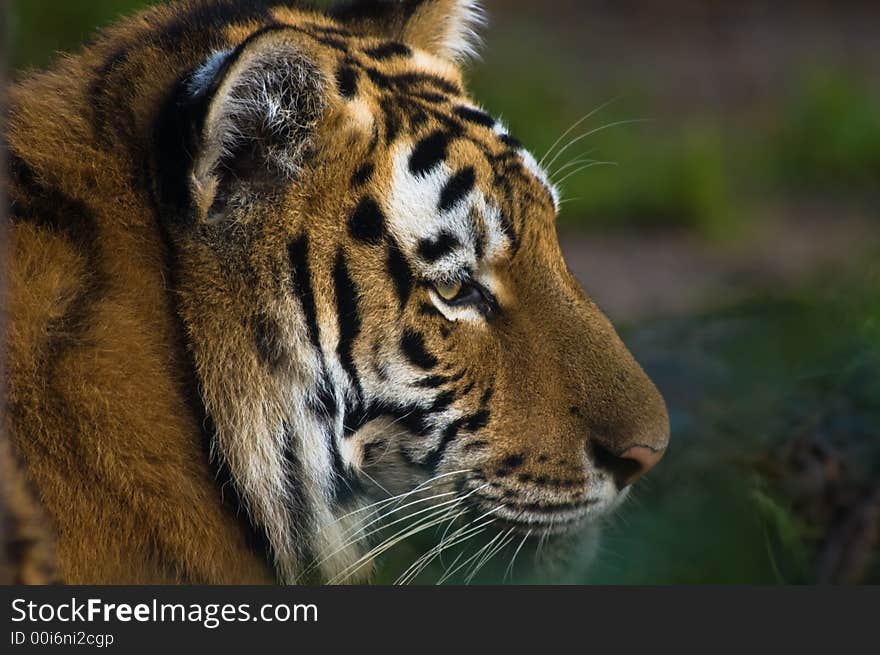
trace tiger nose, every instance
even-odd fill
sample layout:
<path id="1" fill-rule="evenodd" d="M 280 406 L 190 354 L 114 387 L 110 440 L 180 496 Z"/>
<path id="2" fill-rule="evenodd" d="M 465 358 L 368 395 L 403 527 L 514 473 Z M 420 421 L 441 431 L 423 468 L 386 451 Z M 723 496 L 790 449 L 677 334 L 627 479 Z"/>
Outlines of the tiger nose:
<path id="1" fill-rule="evenodd" d="M 619 457 L 625 465 L 626 470 L 617 483 L 621 486 L 626 486 L 631 484 L 641 477 L 654 467 L 662 458 L 665 453 L 665 448 L 656 450 L 649 446 L 638 445 L 630 448 L 623 452 Z"/>
<path id="2" fill-rule="evenodd" d="M 598 466 L 611 474 L 620 489 L 632 484 L 656 466 L 667 450 L 670 433 L 669 417 L 663 398 L 647 377 L 643 374 L 635 379 L 639 384 L 632 393 L 616 406 L 606 405 L 606 411 L 612 410 L 611 416 L 605 416 L 600 420 L 592 420 L 588 430 L 587 449 L 592 452 Z"/>
<path id="3" fill-rule="evenodd" d="M 593 446 L 599 466 L 611 473 L 617 485 L 621 489 L 635 482 L 653 468 L 662 458 L 666 451 L 666 447 L 658 448 L 646 445 L 637 445 L 628 448 L 619 454 L 614 454 L 600 446 Z"/>

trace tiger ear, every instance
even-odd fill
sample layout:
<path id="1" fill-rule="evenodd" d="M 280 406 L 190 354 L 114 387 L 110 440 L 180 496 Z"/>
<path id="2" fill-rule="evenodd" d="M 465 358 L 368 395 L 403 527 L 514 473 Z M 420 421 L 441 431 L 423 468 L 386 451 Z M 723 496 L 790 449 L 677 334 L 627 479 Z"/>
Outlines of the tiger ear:
<path id="1" fill-rule="evenodd" d="M 324 76 L 298 44 L 292 31 L 284 29 L 268 29 L 254 35 L 234 50 L 215 53 L 186 79 L 182 91 L 188 98 L 188 112 L 183 112 L 183 120 L 190 121 L 187 147 L 189 163 L 186 182 L 189 207 L 203 220 L 215 220 L 223 215 L 242 189 L 262 185 L 268 188 L 296 178 L 311 150 L 314 131 L 326 105 Z"/>
<path id="2" fill-rule="evenodd" d="M 462 62 L 477 56 L 480 44 L 479 29 L 486 24 L 486 16 L 479 0 L 348 0 L 331 9 L 330 14 L 339 21 L 350 24 L 358 31 L 372 35 L 401 41 L 455 62 Z"/>

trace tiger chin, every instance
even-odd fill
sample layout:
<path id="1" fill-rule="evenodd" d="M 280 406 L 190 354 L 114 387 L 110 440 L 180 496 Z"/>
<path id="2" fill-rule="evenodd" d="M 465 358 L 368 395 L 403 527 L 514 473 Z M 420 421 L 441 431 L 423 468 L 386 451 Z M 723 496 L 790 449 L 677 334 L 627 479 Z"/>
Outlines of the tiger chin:
<path id="1" fill-rule="evenodd" d="M 480 529 L 472 544 L 499 547 L 593 529 L 668 447 L 669 426 L 664 400 L 562 260 L 555 229 L 559 195 L 533 155 L 496 119 L 467 97 L 460 68 L 475 53 L 484 15 L 476 0 L 354 1 L 320 12 L 289 1 L 184 0 L 146 10 L 105 31 L 85 49 L 17 82 L 9 92 L 5 142 L 8 152 L 7 364 L 5 424 L 15 462 L 48 519 L 56 579 L 69 583 L 348 583 L 369 580 L 373 558 L 408 534 L 437 526 L 446 543 Z"/>

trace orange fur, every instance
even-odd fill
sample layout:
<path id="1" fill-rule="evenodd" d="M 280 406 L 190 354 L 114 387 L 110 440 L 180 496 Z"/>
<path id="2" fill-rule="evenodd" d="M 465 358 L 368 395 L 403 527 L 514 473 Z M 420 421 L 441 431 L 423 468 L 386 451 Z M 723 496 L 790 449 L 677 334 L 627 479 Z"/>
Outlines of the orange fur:
<path id="1" fill-rule="evenodd" d="M 567 272 L 556 241 L 554 198 L 499 134 L 478 123 L 466 123 L 444 159 L 453 170 L 469 166 L 488 202 L 513 207 L 519 243 L 486 263 L 502 313 L 495 323 L 450 325 L 433 306 L 430 280 L 416 280 L 408 303 L 399 310 L 384 251 L 352 240 L 345 225 L 363 193 L 386 199 L 394 193 L 397 145 L 373 149 L 380 132 L 387 136 L 387 97 L 366 83 L 354 99 L 342 96 L 333 82 L 342 65 L 397 37 L 427 50 L 359 65 L 376 77 L 428 76 L 445 90 L 441 105 L 399 138 L 408 144 L 447 124 L 453 108 L 467 103 L 449 32 L 462 2 L 428 0 L 415 13 L 383 23 L 353 19 L 347 23 L 287 6 L 219 0 L 190 0 L 145 11 L 104 33 L 94 45 L 13 87 L 6 138 L 12 161 L 7 307 L 7 432 L 57 536 L 57 567 L 62 580 L 75 583 L 244 583 L 298 580 L 305 567 L 296 537 L 305 531 L 319 554 L 334 549 L 335 508 L 315 510 L 309 523 L 297 524 L 283 493 L 292 466 L 274 439 L 293 418 L 291 393 L 309 376 L 300 301 L 291 294 L 290 240 L 308 234 L 317 316 L 337 314 L 341 260 L 352 274 L 361 328 L 351 350 L 359 368 L 378 368 L 397 357 L 403 328 L 418 330 L 424 346 L 437 355 L 437 371 L 465 370 L 450 387 L 462 428 L 491 433 L 491 439 L 470 434 L 452 449 L 444 466 L 478 470 L 486 487 L 508 492 L 521 507 L 548 502 L 560 507 L 583 501 L 592 475 L 598 481 L 597 449 L 619 456 L 634 444 L 662 451 L 669 433 L 664 402 L 604 317 Z M 253 71 L 286 64 L 310 90 L 287 151 L 255 138 L 235 164 L 259 161 L 253 180 L 225 179 L 223 135 L 234 132 L 242 115 L 224 112 Z M 155 149 L 156 130 L 175 85 L 216 51 L 239 49 L 210 103 L 190 177 L 180 182 L 194 211 L 174 214 L 157 185 L 174 161 L 163 163 Z M 365 429 L 350 438 L 352 474 L 377 466 L 364 453 L 379 442 L 403 455 L 425 448 Z M 205 410 L 216 428 L 212 443 L 236 483 L 226 489 L 207 453 Z M 341 548 L 322 573 L 324 580 L 340 576 L 357 563 L 361 551 Z M 323 499 L 320 472 L 301 466 L 301 486 Z M 272 563 L 250 540 L 252 526 L 268 534 Z M 375 174 L 355 192 L 351 181 L 368 158 Z M 507 166 L 507 194 L 493 188 L 497 161 Z M 249 493 L 241 505 L 227 492 L 233 488 Z M 225 196 L 221 193 L 227 184 L 246 184 Z"/>

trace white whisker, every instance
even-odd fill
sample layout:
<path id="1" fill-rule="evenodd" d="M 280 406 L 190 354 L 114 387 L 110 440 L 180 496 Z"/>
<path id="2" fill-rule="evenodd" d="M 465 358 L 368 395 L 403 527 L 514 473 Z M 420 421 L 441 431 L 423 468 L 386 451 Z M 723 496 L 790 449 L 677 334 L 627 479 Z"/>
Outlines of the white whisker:
<path id="1" fill-rule="evenodd" d="M 453 508 L 473 494 L 490 485 L 487 483 L 459 497 L 456 492 L 447 492 L 424 499 L 417 500 L 397 508 L 359 527 L 361 532 L 368 527 L 403 509 L 419 503 L 451 495 L 458 496 L 433 506 L 418 510 L 367 532 L 359 535 L 334 551 L 312 566 L 306 572 L 312 570 L 348 547 L 390 527 L 417 516 L 428 513 L 428 517 L 422 517 L 422 519 L 433 517 L 439 511 L 444 512 Z M 373 548 L 364 557 L 370 556 L 377 549 Z M 452 505 L 452 508 L 447 506 Z"/>
<path id="2" fill-rule="evenodd" d="M 572 176 L 580 173 L 587 169 L 591 168 L 595 166 L 608 165 L 616 166 L 617 162 L 603 161 L 593 161 L 583 165 L 568 173 L 561 179 L 555 182 L 557 186 L 561 185 Z"/>
<path id="3" fill-rule="evenodd" d="M 436 519 L 436 512 L 424 517 L 422 521 L 414 526 L 406 527 L 402 530 L 383 542 L 377 547 L 372 549 L 353 564 L 348 567 L 328 582 L 334 584 L 350 576 L 376 557 L 393 547 L 402 541 L 429 528 L 448 520 L 449 513 L 449 509 L 442 509 L 439 513 L 443 515 Z"/>
<path id="4" fill-rule="evenodd" d="M 370 475 L 361 467 L 359 473 L 364 476 L 384 492 L 390 496 L 393 494 L 389 491 L 381 484 L 374 478 Z"/>
<path id="5" fill-rule="evenodd" d="M 331 525 L 346 518 L 378 506 L 383 506 L 393 503 L 393 501 L 404 498 L 434 486 L 432 483 L 440 479 L 454 475 L 470 472 L 473 469 L 464 469 L 438 475 L 421 483 L 409 491 L 360 507 L 337 518 L 332 522 L 326 525 Z"/>
<path id="6" fill-rule="evenodd" d="M 438 545 L 430 549 L 417 558 L 394 582 L 395 585 L 403 584 L 407 583 L 419 575 L 424 568 L 428 566 L 444 549 L 454 545 L 454 543 L 445 543 L 442 541 Z M 459 518 L 463 515 L 467 513 L 467 508 L 452 516 L 448 522 L 447 529 Z"/>
<path id="7" fill-rule="evenodd" d="M 509 564 L 502 579 L 502 583 L 513 576 L 514 564 L 521 550 L 532 533 L 530 528 L 519 544 L 514 552 Z"/>
<path id="8" fill-rule="evenodd" d="M 630 119 L 628 120 L 615 121 L 593 129 L 571 140 L 564 148 L 560 149 L 552 159 L 547 163 L 547 167 L 551 167 L 560 156 L 571 147 L 584 139 L 613 127 L 644 122 L 649 122 L 648 119 Z"/>
<path id="9" fill-rule="evenodd" d="M 410 580 L 416 576 L 436 558 L 441 557 L 443 552 L 470 539 L 486 529 L 495 519 L 492 519 L 481 524 L 473 525 L 478 521 L 472 520 L 447 537 L 445 536 L 454 521 L 449 523 L 443 537 L 439 543 L 416 560 L 398 580 L 404 579 L 408 572 L 419 565 L 419 562 L 423 562 L 409 577 Z M 454 517 L 456 519 L 468 510 L 464 510 Z"/>
<path id="10" fill-rule="evenodd" d="M 574 166 L 584 163 L 588 163 L 596 160 L 589 157 L 596 149 L 591 149 L 577 155 L 555 170 L 551 173 L 548 174 L 552 180 L 554 178 L 564 171 L 569 169 Z"/>
<path id="11" fill-rule="evenodd" d="M 581 124 L 608 106 L 616 100 L 613 98 L 603 103 L 576 121 L 564 132 L 557 139 L 548 149 L 542 157 L 538 165 L 543 168 L 544 163 L 546 159 L 559 144 Z"/>
<path id="12" fill-rule="evenodd" d="M 467 559 L 462 562 L 456 569 L 450 572 L 450 575 L 454 573 L 472 562 L 476 562 L 495 542 L 496 540 L 500 538 L 503 533 L 499 531 L 496 535 Z"/>
<path id="13" fill-rule="evenodd" d="M 490 542 L 479 549 L 472 555 L 456 566 L 455 565 L 464 553 L 463 553 L 453 561 L 451 566 L 435 584 L 439 585 L 442 584 L 452 577 L 453 575 L 479 556 L 484 550 L 488 546 L 494 541 L 494 537 Z M 495 521 L 494 518 L 490 523 Z"/>
<path id="14" fill-rule="evenodd" d="M 514 532 L 515 528 L 511 527 L 508 531 L 504 533 L 498 545 L 485 554 L 483 558 L 477 563 L 469 575 L 465 580 L 465 584 L 469 584 L 476 576 L 481 569 L 499 552 L 510 543 L 513 538 L 509 536 Z"/>

